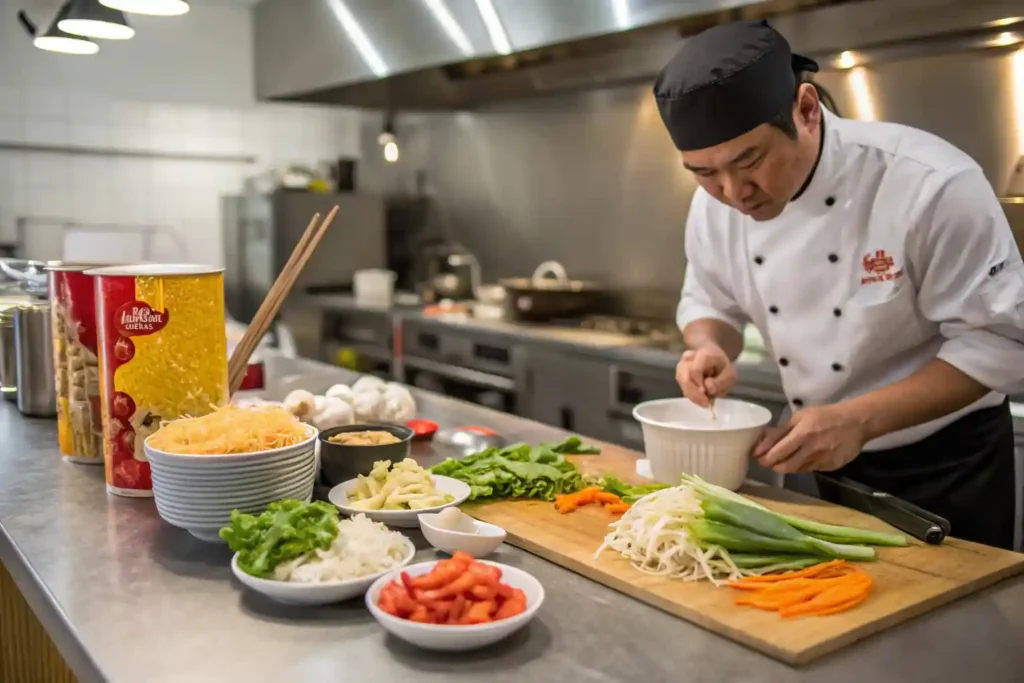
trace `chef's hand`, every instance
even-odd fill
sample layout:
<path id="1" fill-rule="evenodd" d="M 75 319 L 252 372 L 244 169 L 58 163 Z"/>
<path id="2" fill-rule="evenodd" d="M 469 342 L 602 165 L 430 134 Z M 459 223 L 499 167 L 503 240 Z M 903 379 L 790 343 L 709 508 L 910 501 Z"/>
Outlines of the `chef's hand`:
<path id="1" fill-rule="evenodd" d="M 697 349 L 684 352 L 676 369 L 676 379 L 685 397 L 701 407 L 710 407 L 712 400 L 725 396 L 737 380 L 736 370 L 724 351 L 715 344 L 707 344 Z"/>
<path id="2" fill-rule="evenodd" d="M 841 404 L 807 408 L 795 413 L 781 429 L 769 430 L 754 449 L 754 456 L 761 465 L 780 473 L 790 474 L 817 471 L 834 471 L 852 461 L 860 452 L 866 440 L 865 430 L 860 419 Z"/>

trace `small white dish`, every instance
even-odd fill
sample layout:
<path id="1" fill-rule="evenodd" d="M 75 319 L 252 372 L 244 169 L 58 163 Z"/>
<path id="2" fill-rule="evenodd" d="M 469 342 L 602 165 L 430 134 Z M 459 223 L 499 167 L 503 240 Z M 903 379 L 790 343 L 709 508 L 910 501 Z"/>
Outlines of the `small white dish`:
<path id="1" fill-rule="evenodd" d="M 400 639 L 424 649 L 448 652 L 459 652 L 477 649 L 493 644 L 508 637 L 528 624 L 535 616 L 545 598 L 545 592 L 541 583 L 530 574 L 517 568 L 497 563 L 481 561 L 501 569 L 503 583 L 523 591 L 527 600 L 526 611 L 513 617 L 485 624 L 471 625 L 441 625 L 417 623 L 388 614 L 376 606 L 381 590 L 392 580 L 401 580 L 400 572 L 394 571 L 376 580 L 366 593 L 366 605 L 373 616 L 385 630 Z M 408 566 L 404 570 L 411 578 L 428 573 L 438 562 L 432 561 Z"/>
<path id="2" fill-rule="evenodd" d="M 341 512 L 349 516 L 364 514 L 372 520 L 396 527 L 413 528 L 419 526 L 418 517 L 423 514 L 435 513 L 445 508 L 459 505 L 468 499 L 471 490 L 469 485 L 456 479 L 439 475 L 431 475 L 434 485 L 439 492 L 452 495 L 454 500 L 443 505 L 414 510 L 367 510 L 350 507 L 347 493 L 357 485 L 357 479 L 350 479 L 332 488 L 328 495 L 329 501 L 339 508 Z"/>
<path id="3" fill-rule="evenodd" d="M 470 533 L 445 529 L 436 526 L 438 513 L 425 513 L 419 515 L 419 524 L 422 532 L 427 541 L 435 548 L 446 553 L 453 554 L 458 551 L 462 551 L 476 558 L 481 558 L 494 552 L 506 538 L 506 531 L 498 526 L 476 520 L 471 520 L 477 532 Z"/>
<path id="4" fill-rule="evenodd" d="M 402 536 L 407 548 L 406 553 L 398 564 L 388 569 L 360 578 L 337 582 L 311 583 L 296 583 L 259 578 L 249 575 L 238 566 L 238 553 L 232 557 L 231 567 L 234 574 L 243 585 L 278 602 L 291 605 L 309 606 L 330 604 L 344 601 L 363 595 L 376 580 L 403 568 L 411 562 L 416 551 L 412 541 Z"/>

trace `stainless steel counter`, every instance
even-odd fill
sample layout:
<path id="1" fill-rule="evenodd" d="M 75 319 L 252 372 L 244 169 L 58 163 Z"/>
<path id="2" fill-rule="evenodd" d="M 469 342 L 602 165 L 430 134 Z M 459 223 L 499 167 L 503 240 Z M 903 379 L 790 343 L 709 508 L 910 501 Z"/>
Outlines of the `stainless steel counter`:
<path id="1" fill-rule="evenodd" d="M 104 493 L 101 469 L 61 463 L 57 452 L 55 422 L 23 419 L 9 404 L 0 404 L 0 558 L 82 683 L 263 683 L 335 681 L 382 683 L 573 681 L 800 683 L 820 680 L 832 683 L 977 681 L 987 683 L 1017 683 L 1024 673 L 1024 578 L 1007 582 L 875 636 L 802 669 L 793 669 L 520 551 L 505 547 L 497 559 L 534 573 L 547 589 L 547 601 L 533 624 L 511 640 L 481 652 L 454 657 L 421 652 L 385 637 L 359 601 L 319 609 L 283 608 L 242 590 L 230 575 L 228 549 L 201 542 L 159 521 L 151 501 L 112 498 Z M 419 392 L 420 414 L 444 425 L 471 423 L 492 427 L 513 439 L 531 441 L 558 439 L 565 434 L 542 425 Z M 344 377 L 343 371 L 303 361 L 272 366 L 272 374 L 313 372 L 325 384 Z"/>

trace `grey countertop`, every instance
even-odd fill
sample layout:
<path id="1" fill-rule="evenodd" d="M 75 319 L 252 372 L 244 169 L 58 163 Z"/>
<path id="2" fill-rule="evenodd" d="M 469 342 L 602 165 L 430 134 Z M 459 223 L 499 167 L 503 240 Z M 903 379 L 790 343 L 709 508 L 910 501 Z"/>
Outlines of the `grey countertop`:
<path id="1" fill-rule="evenodd" d="M 24 419 L 9 403 L 0 405 L 0 557 L 82 683 L 232 683 L 354 681 L 361 683 L 573 681 L 799 683 L 827 680 L 831 683 L 972 681 L 1017 683 L 1024 675 L 1024 579 L 1012 580 L 891 629 L 800 669 L 791 668 L 521 551 L 504 547 L 496 559 L 528 570 L 544 584 L 548 597 L 535 622 L 510 640 L 481 652 L 455 656 L 423 653 L 385 636 L 359 601 L 323 608 L 285 608 L 243 591 L 230 575 L 228 549 L 201 542 L 158 520 L 152 501 L 107 497 L 100 468 L 63 464 L 58 457 L 55 422 Z M 516 440 L 537 441 L 564 437 L 560 430 L 418 391 L 421 415 L 447 425 L 471 423 L 489 426 Z M 341 371 L 301 361 L 295 372 L 317 371 L 327 383 Z M 432 551 L 420 550 L 420 558 L 433 557 Z M 423 539 L 412 535 L 421 550 Z"/>

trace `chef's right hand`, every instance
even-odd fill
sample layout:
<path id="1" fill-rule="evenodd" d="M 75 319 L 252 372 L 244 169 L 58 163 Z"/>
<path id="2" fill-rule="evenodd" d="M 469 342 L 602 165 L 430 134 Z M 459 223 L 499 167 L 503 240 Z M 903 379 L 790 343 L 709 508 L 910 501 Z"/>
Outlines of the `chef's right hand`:
<path id="1" fill-rule="evenodd" d="M 724 351 L 716 345 L 708 344 L 697 349 L 684 352 L 676 370 L 676 377 L 685 397 L 698 405 L 706 408 L 710 406 L 713 399 L 724 397 L 731 389 L 738 378 L 735 368 Z"/>

